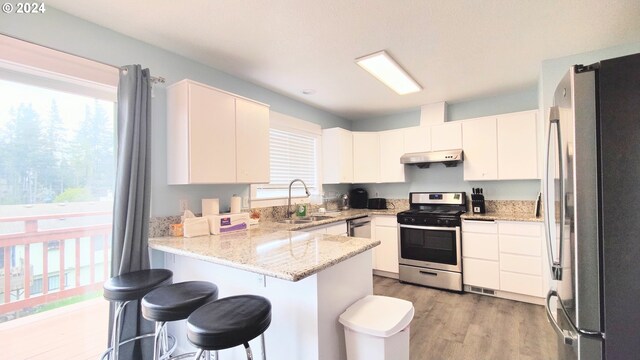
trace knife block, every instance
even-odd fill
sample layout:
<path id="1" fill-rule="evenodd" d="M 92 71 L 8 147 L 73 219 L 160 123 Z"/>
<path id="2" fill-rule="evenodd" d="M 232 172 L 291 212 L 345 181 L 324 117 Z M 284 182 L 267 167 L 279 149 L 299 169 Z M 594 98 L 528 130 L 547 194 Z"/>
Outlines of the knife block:
<path id="1" fill-rule="evenodd" d="M 484 195 L 480 194 L 473 194 L 471 195 L 472 203 L 472 212 L 475 214 L 483 214 L 486 212 L 485 207 L 485 202 Z"/>

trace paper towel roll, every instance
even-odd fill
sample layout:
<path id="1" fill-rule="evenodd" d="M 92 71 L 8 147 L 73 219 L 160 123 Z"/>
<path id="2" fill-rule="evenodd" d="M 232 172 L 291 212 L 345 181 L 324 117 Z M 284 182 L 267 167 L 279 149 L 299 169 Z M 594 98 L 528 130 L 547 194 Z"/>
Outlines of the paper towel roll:
<path id="1" fill-rule="evenodd" d="M 241 197 L 238 196 L 234 194 L 234 196 L 232 196 L 230 203 L 230 213 L 235 214 L 240 213 L 241 211 Z"/>
<path id="2" fill-rule="evenodd" d="M 219 199 L 215 198 L 216 199 L 202 199 L 202 212 L 203 216 L 214 215 L 220 214 L 219 213 Z"/>

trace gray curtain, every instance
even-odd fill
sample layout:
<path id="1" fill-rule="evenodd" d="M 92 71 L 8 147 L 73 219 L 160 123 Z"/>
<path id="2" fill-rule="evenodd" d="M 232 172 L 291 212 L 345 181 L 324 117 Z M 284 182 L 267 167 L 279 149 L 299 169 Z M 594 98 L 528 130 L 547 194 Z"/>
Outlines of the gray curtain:
<path id="1" fill-rule="evenodd" d="M 130 272 L 150 268 L 148 248 L 148 227 L 150 207 L 150 159 L 151 87 L 149 69 L 142 69 L 140 65 L 129 65 L 121 68 L 119 81 L 117 101 L 117 162 L 113 220 L 111 276 L 121 275 Z M 141 317 L 138 304 L 130 303 L 124 311 L 122 339 L 134 337 L 142 333 L 153 332 L 154 324 Z M 152 346 L 147 344 L 150 340 L 144 340 L 144 350 L 138 340 L 135 345 L 123 347 L 120 354 L 121 360 L 151 358 L 148 354 L 152 351 Z M 112 320 L 114 308 L 112 304 L 110 314 Z M 113 326 L 110 322 L 110 334 Z"/>

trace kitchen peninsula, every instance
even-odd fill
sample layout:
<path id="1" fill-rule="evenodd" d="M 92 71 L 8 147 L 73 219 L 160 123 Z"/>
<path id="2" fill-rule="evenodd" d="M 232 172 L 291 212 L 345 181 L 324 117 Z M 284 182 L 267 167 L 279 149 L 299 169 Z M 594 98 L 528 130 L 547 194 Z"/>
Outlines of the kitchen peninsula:
<path id="1" fill-rule="evenodd" d="M 359 299 L 372 293 L 372 262 L 371 249 L 381 243 L 375 240 L 296 231 L 290 231 L 294 227 L 275 223 L 263 223 L 246 231 L 225 234 L 190 238 L 174 237 L 151 238 L 148 246 L 156 251 L 164 252 L 165 267 L 174 272 L 174 282 L 193 280 L 211 281 L 219 287 L 220 297 L 242 294 L 255 294 L 268 298 L 272 304 L 272 322 L 265 334 L 268 359 L 346 359 L 343 330 L 337 317 L 350 305 Z M 184 324 L 170 323 L 170 331 L 179 341 L 179 352 L 187 351 L 191 347 L 185 337 Z M 224 359 L 245 359 L 242 347 L 221 352 Z M 251 345 L 255 354 L 261 353 L 260 341 L 252 341 Z"/>

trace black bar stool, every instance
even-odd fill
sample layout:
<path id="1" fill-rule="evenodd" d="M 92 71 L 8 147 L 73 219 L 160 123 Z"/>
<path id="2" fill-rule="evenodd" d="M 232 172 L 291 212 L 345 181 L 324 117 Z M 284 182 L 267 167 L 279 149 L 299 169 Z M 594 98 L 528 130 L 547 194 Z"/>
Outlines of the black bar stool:
<path id="1" fill-rule="evenodd" d="M 177 345 L 175 340 L 172 336 L 168 336 L 174 340 L 171 349 L 166 342 L 167 337 L 161 337 L 162 334 L 166 334 L 166 326 L 167 322 L 187 319 L 191 313 L 200 307 L 218 298 L 218 289 L 216 285 L 209 282 L 201 281 L 189 281 L 187 282 L 175 283 L 170 285 L 157 288 L 146 294 L 142 299 L 142 313 L 145 318 L 156 322 L 156 331 L 154 341 L 154 360 L 169 359 L 179 359 L 191 356 L 196 353 L 171 356 Z"/>
<path id="2" fill-rule="evenodd" d="M 223 298 L 204 305 L 192 313 L 187 319 L 187 338 L 198 350 L 193 360 L 198 360 L 204 352 L 208 356 L 209 352 L 231 348 L 243 344 L 249 360 L 254 358 L 248 342 L 261 335 L 262 351 L 262 359 L 266 360 L 264 333 L 271 323 L 271 303 L 266 298 L 253 295 L 242 295 Z"/>
<path id="3" fill-rule="evenodd" d="M 104 283 L 103 288 L 104 288 L 103 295 L 106 300 L 114 302 L 116 306 L 114 313 L 111 346 L 102 355 L 100 359 L 118 360 L 119 354 L 120 346 L 127 343 L 148 337 L 154 337 L 155 333 L 144 334 L 128 339 L 124 341 L 120 341 L 122 326 L 122 320 L 121 316 L 124 309 L 127 304 L 132 301 L 137 301 L 141 299 L 150 291 L 160 286 L 170 284 L 172 280 L 173 273 L 169 270 L 165 269 L 150 269 L 132 272 L 111 278 Z"/>

